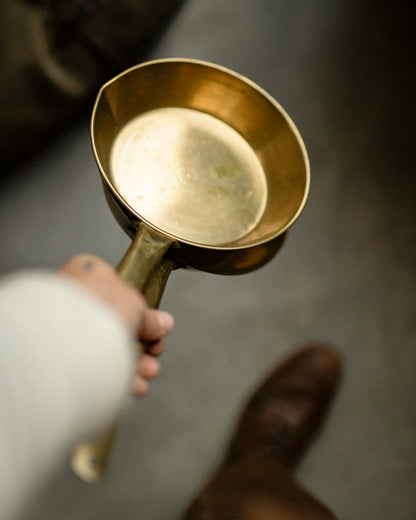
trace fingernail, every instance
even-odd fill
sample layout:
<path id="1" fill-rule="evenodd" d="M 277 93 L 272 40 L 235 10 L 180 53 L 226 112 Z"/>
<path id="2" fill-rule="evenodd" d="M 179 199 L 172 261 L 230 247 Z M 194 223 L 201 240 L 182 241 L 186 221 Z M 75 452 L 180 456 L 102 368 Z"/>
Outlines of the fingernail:
<path id="1" fill-rule="evenodd" d="M 159 323 L 161 327 L 165 333 L 169 332 L 173 329 L 174 325 L 174 320 L 172 316 L 172 315 L 167 312 L 163 311 L 158 311 L 158 317 Z"/>

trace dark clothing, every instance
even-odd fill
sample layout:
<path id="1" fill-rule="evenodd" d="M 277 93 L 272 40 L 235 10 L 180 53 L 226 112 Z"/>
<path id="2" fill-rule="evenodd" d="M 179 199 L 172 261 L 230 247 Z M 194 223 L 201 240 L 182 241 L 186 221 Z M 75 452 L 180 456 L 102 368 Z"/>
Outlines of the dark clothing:
<path id="1" fill-rule="evenodd" d="M 247 458 L 221 467 L 214 477 L 201 492 L 194 501 L 185 515 L 184 520 L 323 520 L 337 520 L 331 511 L 294 480 L 290 472 L 282 465 L 275 461 L 266 461 L 256 457 Z"/>
<path id="2" fill-rule="evenodd" d="M 0 3 L 0 22 L 2 43 L 0 50 L 0 111 L 1 115 L 0 164 L 3 171 L 46 144 L 59 131 L 90 111 L 93 100 L 100 85 L 108 79 L 125 68 L 136 64 L 146 47 L 183 1 L 181 0 L 3 0 Z"/>

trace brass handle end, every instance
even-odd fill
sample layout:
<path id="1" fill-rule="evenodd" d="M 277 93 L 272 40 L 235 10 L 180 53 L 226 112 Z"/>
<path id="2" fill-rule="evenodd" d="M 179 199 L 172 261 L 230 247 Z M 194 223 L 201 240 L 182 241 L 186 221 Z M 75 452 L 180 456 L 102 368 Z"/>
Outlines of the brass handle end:
<path id="1" fill-rule="evenodd" d="M 115 428 L 111 428 L 102 438 L 97 441 L 86 442 L 78 444 L 71 457 L 71 466 L 74 473 L 83 481 L 91 483 L 97 483 L 103 479 L 107 470 L 108 455 L 115 435 Z"/>

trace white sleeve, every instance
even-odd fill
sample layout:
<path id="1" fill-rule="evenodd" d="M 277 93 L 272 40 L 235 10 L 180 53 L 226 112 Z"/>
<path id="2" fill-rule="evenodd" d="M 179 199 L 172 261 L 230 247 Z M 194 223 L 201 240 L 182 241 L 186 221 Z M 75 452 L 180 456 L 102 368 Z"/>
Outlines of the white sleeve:
<path id="1" fill-rule="evenodd" d="M 29 497 L 35 486 L 45 480 L 58 463 L 62 461 L 77 442 L 104 428 L 119 414 L 128 391 L 135 363 L 135 344 L 123 324 L 107 305 L 95 299 L 82 288 L 52 273 L 33 271 L 0 279 L 0 504 L 1 518 L 7 520 L 13 518 L 25 497 Z"/>

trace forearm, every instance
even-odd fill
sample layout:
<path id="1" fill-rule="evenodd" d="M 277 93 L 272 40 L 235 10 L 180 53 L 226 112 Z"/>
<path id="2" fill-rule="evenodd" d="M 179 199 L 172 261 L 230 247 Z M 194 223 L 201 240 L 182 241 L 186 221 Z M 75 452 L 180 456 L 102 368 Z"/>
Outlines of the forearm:
<path id="1" fill-rule="evenodd" d="M 2 515 L 9 507 L 10 515 L 22 497 L 28 497 L 32 488 L 44 480 L 78 440 L 88 436 L 106 426 L 117 415 L 128 392 L 135 364 L 135 346 L 127 330 L 110 309 L 73 284 L 53 274 L 32 273 L 0 281 L 0 377 L 2 389 L 0 396 L 0 422 L 1 426 L 0 449 L 0 488 Z"/>

